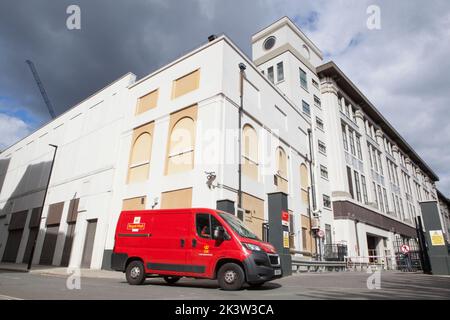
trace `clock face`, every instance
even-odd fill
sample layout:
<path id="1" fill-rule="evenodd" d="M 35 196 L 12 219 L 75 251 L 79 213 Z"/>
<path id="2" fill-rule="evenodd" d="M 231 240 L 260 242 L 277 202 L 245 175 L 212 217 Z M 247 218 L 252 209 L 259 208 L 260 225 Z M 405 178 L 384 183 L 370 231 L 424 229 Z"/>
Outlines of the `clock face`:
<path id="1" fill-rule="evenodd" d="M 271 36 L 269 37 L 264 41 L 263 46 L 265 50 L 269 50 L 274 46 L 276 39 L 274 36 Z"/>

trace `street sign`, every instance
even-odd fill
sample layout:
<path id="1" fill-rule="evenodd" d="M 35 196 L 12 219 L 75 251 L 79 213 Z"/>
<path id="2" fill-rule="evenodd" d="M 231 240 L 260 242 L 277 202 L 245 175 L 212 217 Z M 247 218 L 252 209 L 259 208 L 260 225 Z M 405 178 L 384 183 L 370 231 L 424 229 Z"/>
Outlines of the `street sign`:
<path id="1" fill-rule="evenodd" d="M 324 236 L 324 231 L 322 230 L 318 230 L 317 235 L 319 238 L 323 238 Z"/>
<path id="2" fill-rule="evenodd" d="M 283 231 L 283 246 L 284 248 L 288 248 L 290 247 L 289 242 L 289 232 L 287 231 Z"/>
<path id="3" fill-rule="evenodd" d="M 405 254 L 409 252 L 410 251 L 410 247 L 406 244 L 403 244 L 400 249 L 401 249 L 401 251 Z"/>
<path id="4" fill-rule="evenodd" d="M 432 246 L 443 246 L 445 245 L 445 241 L 444 239 L 442 230 L 431 230 L 429 231 L 431 240 Z"/>
<path id="5" fill-rule="evenodd" d="M 289 226 L 289 213 L 286 211 L 282 211 L 281 218 L 282 216 L 282 225 L 287 226 Z"/>

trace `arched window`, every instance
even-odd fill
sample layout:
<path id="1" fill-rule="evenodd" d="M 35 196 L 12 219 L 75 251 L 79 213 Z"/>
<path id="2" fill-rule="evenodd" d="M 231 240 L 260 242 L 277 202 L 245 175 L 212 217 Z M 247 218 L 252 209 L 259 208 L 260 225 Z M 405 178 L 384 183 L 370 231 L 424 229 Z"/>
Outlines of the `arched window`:
<path id="1" fill-rule="evenodd" d="M 303 162 L 300 166 L 300 176 L 301 194 L 301 198 L 303 203 L 307 204 L 309 201 L 308 190 L 309 184 L 308 171 L 306 166 Z"/>
<path id="2" fill-rule="evenodd" d="M 258 141 L 257 134 L 254 128 L 250 125 L 246 124 L 243 128 L 243 132 L 242 136 L 243 142 L 243 158 L 242 165 L 243 163 L 242 170 L 243 174 L 255 180 L 258 180 Z"/>
<path id="3" fill-rule="evenodd" d="M 277 170 L 276 174 L 277 178 L 277 182 L 278 190 L 287 193 L 288 189 L 287 168 L 287 158 L 286 153 L 282 147 L 278 147 L 276 151 L 276 157 L 277 163 L 276 161 L 277 167 L 276 165 Z"/>
<path id="4" fill-rule="evenodd" d="M 134 130 L 132 146 L 130 156 L 128 178 L 128 183 L 144 181 L 148 179 L 150 161 L 151 157 L 152 139 L 151 133 L 153 129 L 153 123 L 146 125 L 141 127 Z"/>
<path id="5" fill-rule="evenodd" d="M 194 160 L 194 147 L 195 127 L 195 123 L 193 119 L 189 117 L 183 117 L 176 122 L 171 131 L 169 139 L 168 157 L 167 174 L 182 172 L 190 170 L 193 168 Z"/>

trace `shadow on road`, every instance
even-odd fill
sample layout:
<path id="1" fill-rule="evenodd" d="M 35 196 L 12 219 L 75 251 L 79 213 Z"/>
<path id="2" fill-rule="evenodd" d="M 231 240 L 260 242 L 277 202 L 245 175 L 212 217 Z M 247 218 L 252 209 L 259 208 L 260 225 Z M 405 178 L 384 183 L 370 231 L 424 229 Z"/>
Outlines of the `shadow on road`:
<path id="1" fill-rule="evenodd" d="M 158 279 L 153 279 L 149 278 L 141 285 L 146 286 L 150 285 L 155 286 L 167 287 L 188 288 L 211 289 L 216 289 L 222 290 L 217 283 L 217 281 L 211 280 L 182 280 L 174 284 L 169 284 L 162 280 Z M 243 286 L 243 290 L 254 291 L 264 291 L 277 289 L 282 287 L 282 285 L 278 283 L 269 282 L 260 286 L 254 287 L 246 284 Z M 121 281 L 121 283 L 127 284 L 129 283 L 125 281 Z"/>

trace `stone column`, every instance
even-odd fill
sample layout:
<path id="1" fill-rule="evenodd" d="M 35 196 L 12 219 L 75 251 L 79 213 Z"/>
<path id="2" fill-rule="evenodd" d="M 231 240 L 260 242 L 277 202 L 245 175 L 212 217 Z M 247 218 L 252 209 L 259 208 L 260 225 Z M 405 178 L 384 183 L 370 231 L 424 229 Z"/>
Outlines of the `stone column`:
<path id="1" fill-rule="evenodd" d="M 346 177 L 346 169 L 344 150 L 342 140 L 342 134 L 340 116 L 338 101 L 338 90 L 336 84 L 332 78 L 323 78 L 321 84 L 322 103 L 324 104 L 324 114 L 326 118 L 327 128 L 327 147 L 329 151 L 330 158 L 328 163 L 329 167 L 330 185 L 331 183 L 332 196 L 341 196 L 350 197 Z"/>

